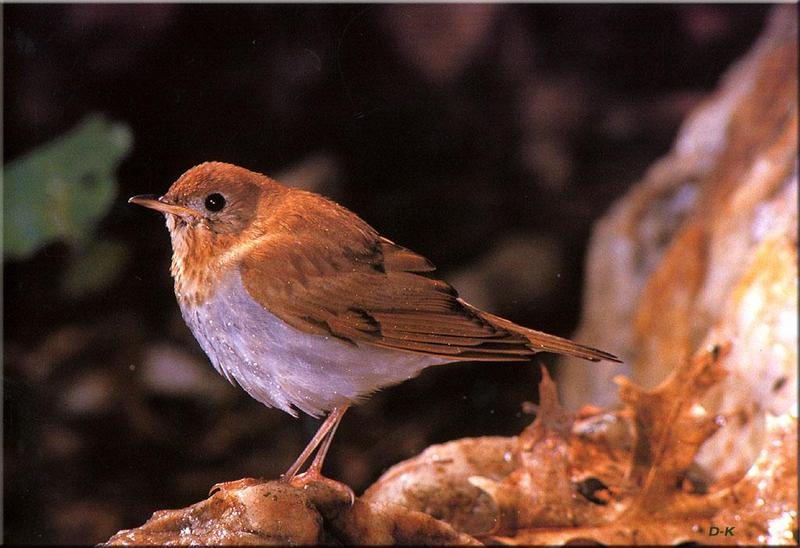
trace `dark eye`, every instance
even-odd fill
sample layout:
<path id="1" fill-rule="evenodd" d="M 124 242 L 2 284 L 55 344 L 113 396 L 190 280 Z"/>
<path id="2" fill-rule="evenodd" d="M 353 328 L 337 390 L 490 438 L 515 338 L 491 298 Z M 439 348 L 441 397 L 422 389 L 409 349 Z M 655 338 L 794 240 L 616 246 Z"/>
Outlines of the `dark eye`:
<path id="1" fill-rule="evenodd" d="M 214 193 L 207 196 L 204 204 L 206 209 L 212 212 L 217 212 L 223 209 L 226 203 L 225 197 L 218 193 Z"/>

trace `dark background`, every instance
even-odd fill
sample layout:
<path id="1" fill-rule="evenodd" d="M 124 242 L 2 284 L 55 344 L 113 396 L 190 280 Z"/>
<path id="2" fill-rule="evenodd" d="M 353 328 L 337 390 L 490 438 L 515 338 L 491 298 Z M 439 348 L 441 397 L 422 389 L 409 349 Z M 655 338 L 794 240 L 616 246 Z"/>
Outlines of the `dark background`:
<path id="1" fill-rule="evenodd" d="M 316 421 L 268 410 L 215 375 L 180 318 L 169 278 L 169 240 L 161 217 L 125 204 L 130 194 L 163 193 L 184 170 L 207 159 L 231 162 L 312 188 L 354 210 L 387 237 L 430 258 L 469 301 L 524 324 L 567 336 L 579 318 L 584 252 L 593 222 L 668 148 L 684 115 L 713 89 L 723 71 L 753 44 L 769 6 L 387 5 L 3 5 L 5 163 L 69 130 L 92 111 L 131 126 L 135 148 L 118 170 L 119 196 L 97 232 L 124 244 L 128 257 L 108 287 L 75 301 L 60 293 L 58 279 L 74 251 L 61 242 L 46 246 L 31 259 L 4 264 L 4 508 L 5 542 L 99 543 L 119 529 L 139 525 L 159 508 L 184 506 L 203 498 L 213 483 L 248 476 L 277 477 L 292 461 L 316 428 Z M 530 421 L 520 404 L 536 400 L 536 366 L 462 364 L 428 370 L 415 380 L 382 392 L 346 415 L 326 464 L 326 473 L 362 491 L 389 466 L 435 443 L 466 436 L 515 434 Z"/>

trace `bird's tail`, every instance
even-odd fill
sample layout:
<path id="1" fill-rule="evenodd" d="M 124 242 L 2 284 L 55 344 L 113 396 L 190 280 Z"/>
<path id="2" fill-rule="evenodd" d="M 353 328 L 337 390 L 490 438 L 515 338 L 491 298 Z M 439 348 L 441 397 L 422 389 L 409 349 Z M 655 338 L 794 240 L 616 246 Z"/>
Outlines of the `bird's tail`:
<path id="1" fill-rule="evenodd" d="M 620 359 L 614 355 L 598 349 L 580 344 L 567 339 L 523 327 L 501 317 L 470 307 L 482 318 L 495 326 L 524 336 L 529 342 L 529 348 L 535 352 L 549 352 L 572 356 L 593 361 L 607 360 L 612 362 L 623 363 Z"/>

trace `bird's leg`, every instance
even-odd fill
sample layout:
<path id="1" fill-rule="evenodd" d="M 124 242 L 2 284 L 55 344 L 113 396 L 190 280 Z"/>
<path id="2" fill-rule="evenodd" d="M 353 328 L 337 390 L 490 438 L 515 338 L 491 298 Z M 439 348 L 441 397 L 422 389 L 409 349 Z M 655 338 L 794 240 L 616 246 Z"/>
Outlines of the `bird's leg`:
<path id="1" fill-rule="evenodd" d="M 320 445 L 320 447 L 315 456 L 311 464 L 305 473 L 307 474 L 311 473 L 321 475 L 321 472 L 325 457 L 329 449 L 337 429 L 341 421 L 341 418 L 344 413 L 343 409 L 338 418 L 331 427 L 327 435 Z"/>
<path id="2" fill-rule="evenodd" d="M 352 503 L 355 496 L 349 487 L 341 483 L 324 477 L 321 472 L 323 463 L 341 419 L 348 408 L 348 403 L 333 409 L 302 453 L 281 478 L 296 487 L 302 487 L 315 482 L 323 483 L 337 491 L 344 491 Z M 306 472 L 298 474 L 300 469 L 317 447 L 319 448 L 312 462 Z"/>
<path id="3" fill-rule="evenodd" d="M 338 425 L 350 404 L 346 404 L 332 410 L 305 448 L 288 470 L 282 476 L 283 480 L 290 481 L 296 476 L 303 465 L 322 442 L 326 441 L 321 450 L 322 458 L 317 455 L 312 464 L 317 464 L 316 468 L 320 470 L 324 459 L 325 453 L 330 445 L 330 440 L 333 436 Z"/>

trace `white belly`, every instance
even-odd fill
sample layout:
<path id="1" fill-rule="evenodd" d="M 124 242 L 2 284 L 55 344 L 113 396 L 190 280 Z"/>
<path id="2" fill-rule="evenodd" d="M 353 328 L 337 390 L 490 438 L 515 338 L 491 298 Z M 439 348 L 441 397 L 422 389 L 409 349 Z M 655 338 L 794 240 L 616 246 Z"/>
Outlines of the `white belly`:
<path id="1" fill-rule="evenodd" d="M 190 309 L 181 303 L 183 318 L 219 373 L 231 382 L 237 383 L 254 398 L 268 406 L 274 406 L 296 416 L 295 408 L 316 416 L 342 404 L 356 400 L 382 387 L 400 382 L 415 376 L 425 367 L 454 361 L 449 359 L 380 348 L 364 344 L 360 346 L 350 345 L 335 338 L 306 334 L 290 326 L 269 312 L 252 299 L 246 291 L 237 272 L 233 272 L 222 283 L 213 296 L 201 305 Z"/>

